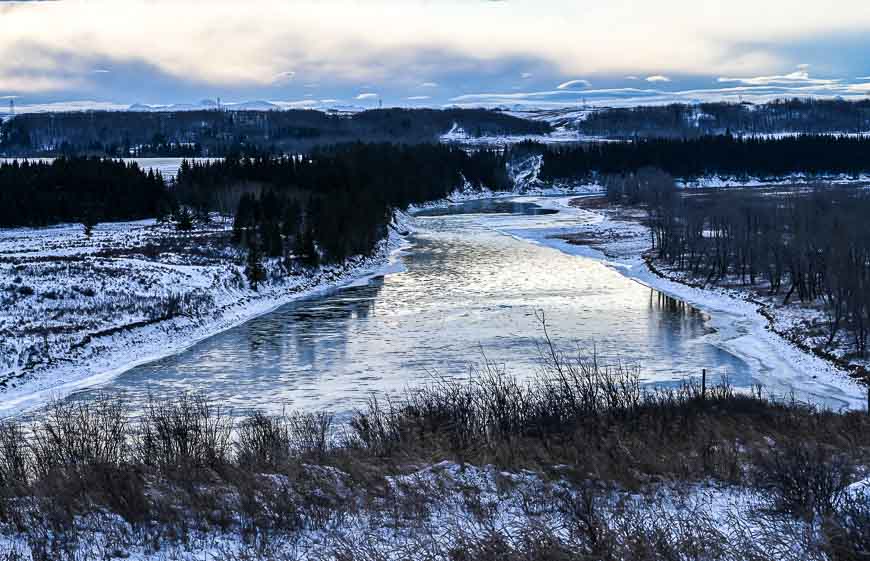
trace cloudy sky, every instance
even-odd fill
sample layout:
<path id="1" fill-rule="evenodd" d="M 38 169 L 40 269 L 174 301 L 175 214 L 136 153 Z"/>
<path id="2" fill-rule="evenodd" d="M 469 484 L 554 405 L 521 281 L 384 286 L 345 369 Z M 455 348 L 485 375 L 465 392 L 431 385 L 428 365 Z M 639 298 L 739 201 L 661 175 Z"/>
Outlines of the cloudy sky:
<path id="1" fill-rule="evenodd" d="M 287 106 L 386 105 L 513 105 L 561 106 L 580 103 L 621 104 L 727 99 L 761 100 L 788 95 L 870 97 L 870 3 L 866 0 L 832 0 L 812 3 L 781 0 L 669 0 L 647 1 L 595 0 L 319 0 L 315 1 L 75 0 L 15 2 L 0 0 L 0 98 L 14 98 L 19 108 L 79 107 L 122 107 L 135 103 L 154 104 L 193 103 L 218 97 L 228 101 L 266 100 Z"/>

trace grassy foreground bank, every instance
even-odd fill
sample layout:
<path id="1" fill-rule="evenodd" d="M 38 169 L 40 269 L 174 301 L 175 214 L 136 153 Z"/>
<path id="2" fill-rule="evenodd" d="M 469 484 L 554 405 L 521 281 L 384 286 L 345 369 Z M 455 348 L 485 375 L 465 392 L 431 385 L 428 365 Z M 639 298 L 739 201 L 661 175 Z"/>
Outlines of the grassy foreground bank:
<path id="1" fill-rule="evenodd" d="M 275 418 L 255 413 L 236 424 L 223 408 L 190 395 L 151 405 L 141 418 L 131 419 L 119 400 L 106 396 L 90 402 L 56 402 L 31 422 L 5 421 L 0 430 L 0 560 L 43 559 L 443 559 L 447 560 L 678 559 L 865 559 L 870 551 L 870 490 L 864 495 L 855 483 L 865 479 L 870 461 L 870 417 L 864 412 L 835 413 L 799 403 L 737 393 L 725 383 L 705 390 L 695 385 L 653 390 L 642 387 L 637 369 L 550 352 L 537 379 L 521 383 L 491 364 L 467 382 L 435 382 L 395 400 L 375 398 L 347 424 L 339 425 L 327 413 L 294 413 Z"/>

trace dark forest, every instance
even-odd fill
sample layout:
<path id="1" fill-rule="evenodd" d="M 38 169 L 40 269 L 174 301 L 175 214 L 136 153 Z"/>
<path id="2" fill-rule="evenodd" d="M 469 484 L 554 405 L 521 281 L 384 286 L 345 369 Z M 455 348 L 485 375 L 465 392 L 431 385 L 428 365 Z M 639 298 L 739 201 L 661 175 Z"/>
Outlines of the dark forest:
<path id="1" fill-rule="evenodd" d="M 496 134 L 539 134 L 551 131 L 548 123 L 525 120 L 498 112 L 473 109 L 383 109 L 351 113 L 324 112 L 311 110 L 263 111 L 237 111 L 117 112 L 37 113 L 20 115 L 4 123 L 0 129 L 0 155 L 91 155 L 121 157 L 176 156 L 181 157 L 230 155 L 235 152 L 284 154 L 311 150 L 315 146 L 357 141 L 415 143 L 433 142 L 457 124 L 473 135 Z"/>
<path id="2" fill-rule="evenodd" d="M 838 137 L 827 135 L 804 135 L 779 139 L 741 138 L 727 135 L 686 139 L 644 139 L 622 143 L 599 143 L 567 148 L 537 148 L 545 154 L 540 179 L 551 181 L 587 180 L 598 174 L 620 173 L 648 167 L 656 167 L 682 179 L 716 175 L 731 177 L 779 177 L 796 173 L 815 175 L 844 174 L 855 176 L 870 171 L 870 137 Z"/>

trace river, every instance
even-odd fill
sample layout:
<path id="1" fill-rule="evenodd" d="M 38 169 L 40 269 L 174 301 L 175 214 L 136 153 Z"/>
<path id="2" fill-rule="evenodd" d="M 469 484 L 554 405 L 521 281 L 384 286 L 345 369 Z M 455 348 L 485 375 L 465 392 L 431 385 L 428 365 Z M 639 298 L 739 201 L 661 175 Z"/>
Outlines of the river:
<path id="1" fill-rule="evenodd" d="M 255 408 L 275 413 L 291 409 L 323 409 L 345 413 L 363 405 L 372 394 L 399 393 L 406 388 L 441 378 L 467 377 L 486 359 L 518 377 L 532 376 L 540 370 L 541 312 L 558 347 L 567 352 L 598 356 L 601 361 L 640 365 L 644 383 L 675 384 L 700 375 L 704 367 L 713 381 L 726 374 L 732 384 L 747 387 L 755 381 L 747 363 L 717 346 L 715 334 L 704 313 L 625 277 L 595 260 L 571 255 L 502 232 L 507 228 L 560 228 L 577 219 L 524 202 L 498 200 L 470 202 L 420 214 L 408 248 L 398 258 L 404 271 L 376 278 L 369 282 L 293 303 L 202 342 L 180 354 L 134 368 L 102 386 L 77 393 L 72 399 L 87 399 L 97 391 L 121 394 L 135 411 L 152 399 L 169 398 L 183 392 L 197 392 L 242 414 Z"/>

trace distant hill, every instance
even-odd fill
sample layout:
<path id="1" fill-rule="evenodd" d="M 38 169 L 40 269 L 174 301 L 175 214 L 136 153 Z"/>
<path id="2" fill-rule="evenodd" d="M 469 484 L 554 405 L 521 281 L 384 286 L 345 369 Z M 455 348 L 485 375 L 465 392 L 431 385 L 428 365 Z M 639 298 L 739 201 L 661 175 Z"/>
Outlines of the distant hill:
<path id="1" fill-rule="evenodd" d="M 610 108 L 583 112 L 581 118 L 565 119 L 561 122 L 585 135 L 613 138 L 653 137 L 694 137 L 729 133 L 744 136 L 812 134 L 870 134 L 870 99 L 858 101 L 807 99 L 787 99 L 763 104 L 741 103 L 726 103 L 678 104 L 624 108 Z M 558 120 L 559 116 L 550 112 L 542 116 L 550 121 Z"/>
<path id="2" fill-rule="evenodd" d="M 357 112 L 325 112 L 314 110 L 267 110 L 269 102 L 248 102 L 233 109 L 218 108 L 204 109 L 194 106 L 176 106 L 174 111 L 139 105 L 127 111 L 101 111 L 23 114 L 5 122 L 0 130 L 0 152 L 9 155 L 57 155 L 164 156 L 219 156 L 241 149 L 277 153 L 287 153 L 309 149 L 314 146 L 353 141 L 412 143 L 437 142 L 440 136 L 458 124 L 472 136 L 542 134 L 551 132 L 552 126 L 545 122 L 527 120 L 498 112 L 479 109 L 382 109 Z"/>

